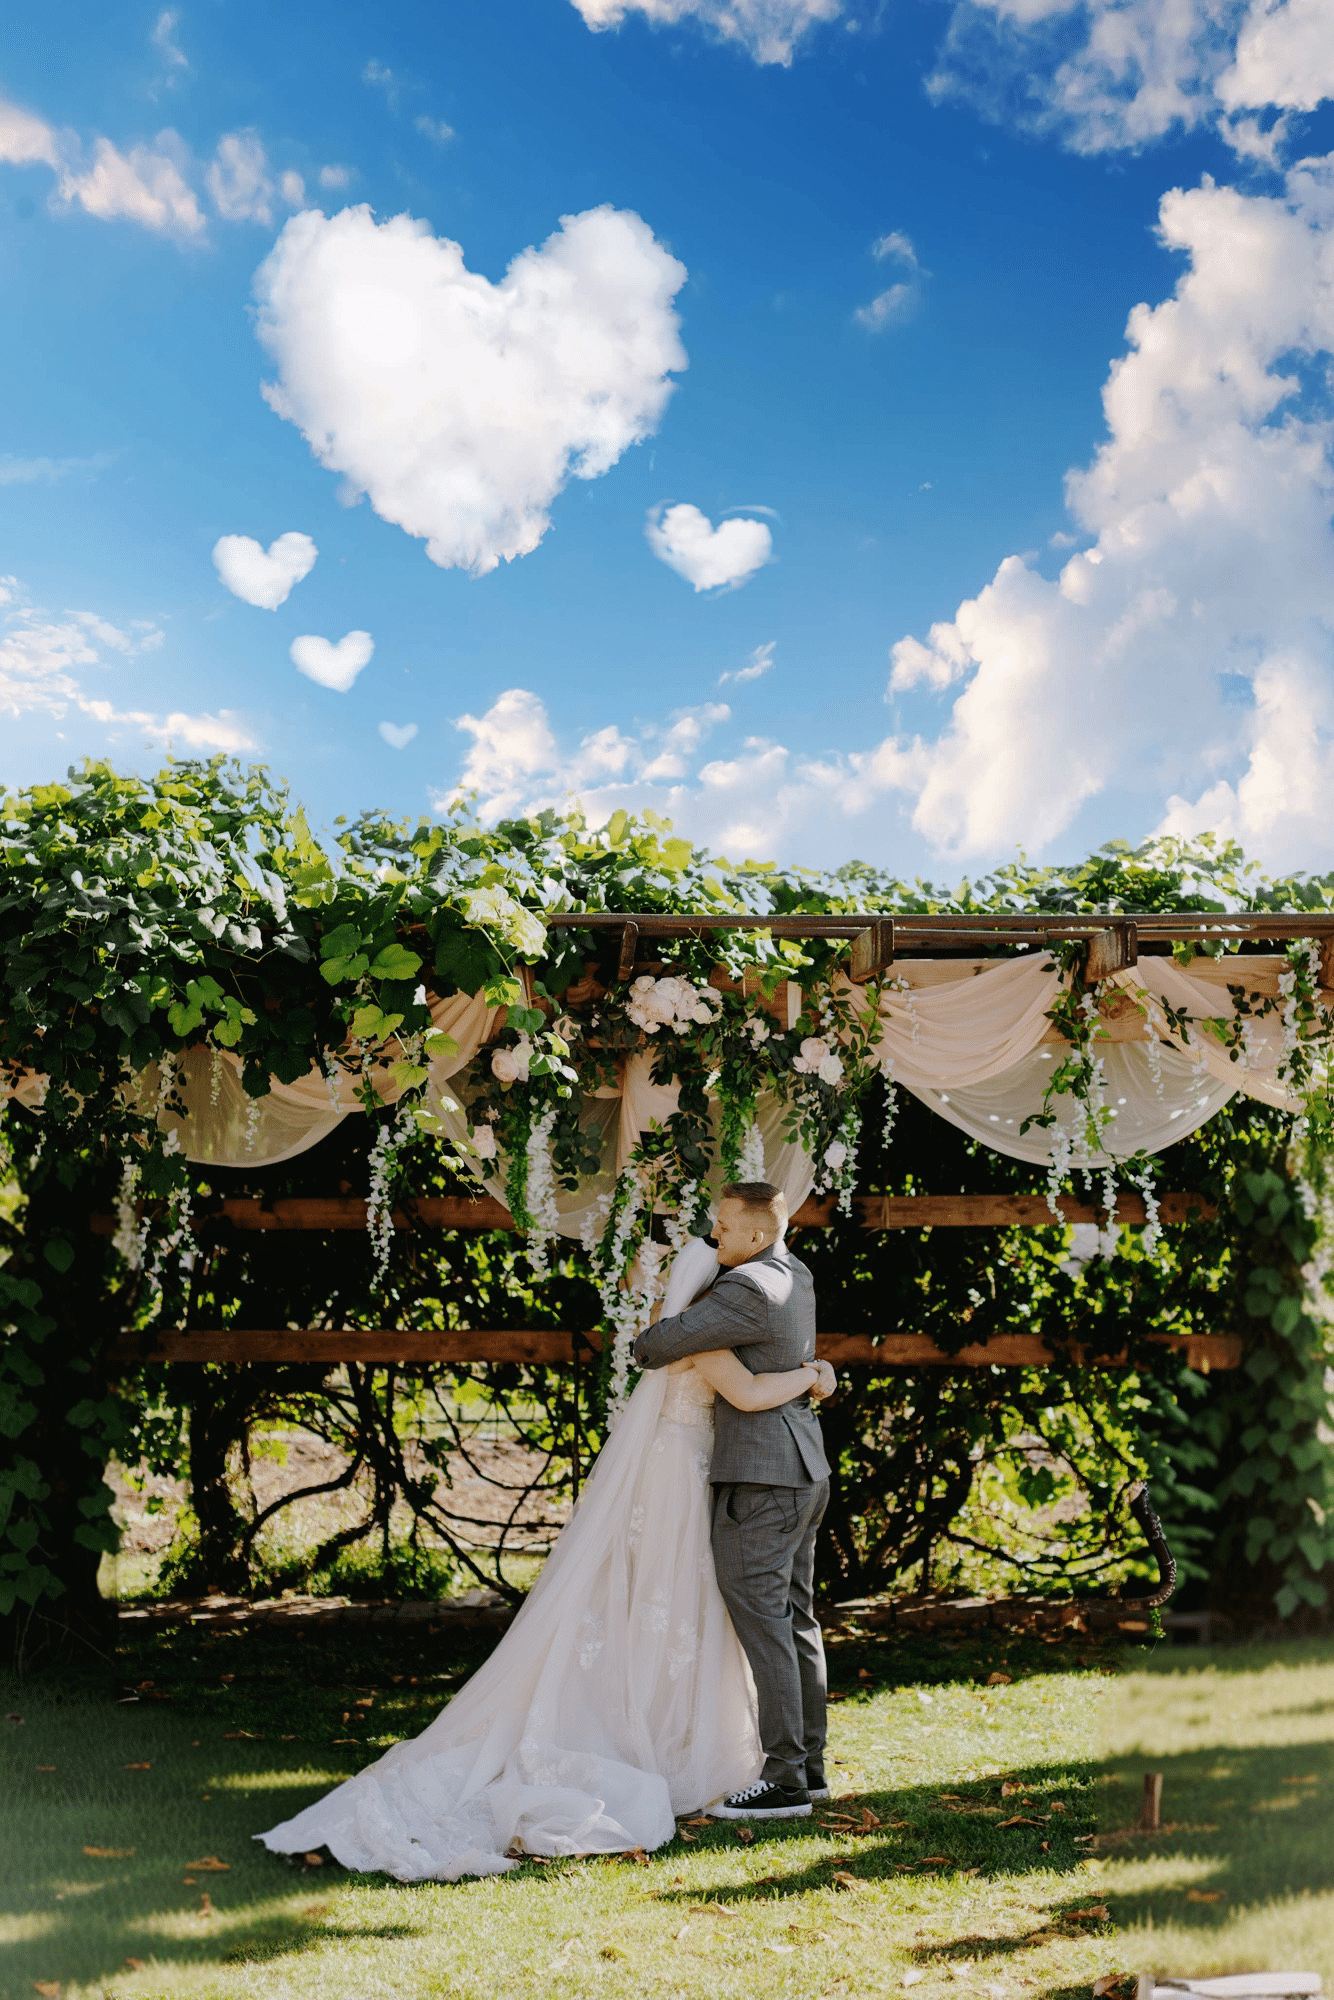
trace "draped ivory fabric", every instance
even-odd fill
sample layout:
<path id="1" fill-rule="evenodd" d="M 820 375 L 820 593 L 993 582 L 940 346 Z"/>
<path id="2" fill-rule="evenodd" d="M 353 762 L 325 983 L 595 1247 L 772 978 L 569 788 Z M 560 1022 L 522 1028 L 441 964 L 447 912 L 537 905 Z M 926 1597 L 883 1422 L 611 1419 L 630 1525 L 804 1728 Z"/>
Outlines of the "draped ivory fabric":
<path id="1" fill-rule="evenodd" d="M 1113 1159 L 1160 1151 L 1200 1126 L 1239 1091 L 1286 1110 L 1298 1111 L 1302 1101 L 1279 1080 L 1284 1031 L 1280 1012 L 1249 1018 L 1237 1058 L 1205 1024 L 1233 1016 L 1231 985 L 1240 985 L 1251 999 L 1278 999 L 1283 958 L 1197 958 L 1188 969 L 1165 957 L 1148 957 L 1103 982 L 1096 1050 L 1106 1075 L 1102 1101 L 1112 1116 L 1102 1135 L 1102 1156 Z M 896 984 L 882 1000 L 877 1052 L 895 1079 L 944 1117 L 993 1149 L 1042 1165 L 1051 1157 L 1052 1134 L 1039 1126 L 1022 1133 L 1023 1121 L 1042 1111 L 1047 1081 L 1069 1046 L 1046 1018 L 1060 988 L 1055 961 L 1043 954 L 1010 960 L 906 961 L 896 969 Z M 1057 1096 L 1050 1106 L 1080 1162 L 1079 1110 L 1072 1098 Z M 1167 1016 L 1186 1016 L 1182 1031 Z"/>
<path id="2" fill-rule="evenodd" d="M 875 1052 L 896 1081 L 981 1142 L 1027 1161 L 1047 1163 L 1052 1135 L 1039 1127 L 1022 1134 L 1023 1122 L 1042 1110 L 1046 1082 L 1067 1048 L 1047 1017 L 1060 991 L 1059 969 L 1047 953 L 1004 960 L 906 960 L 896 966 L 893 985 L 882 999 Z M 1293 1112 L 1301 1102 L 1282 1082 L 1283 1028 L 1280 1013 L 1250 1019 L 1237 1057 L 1204 1024 L 1233 1015 L 1229 983 L 1274 1000 L 1285 959 L 1236 955 L 1181 966 L 1169 957 L 1147 957 L 1103 982 L 1100 999 L 1106 1108 L 1114 1114 L 1102 1140 L 1106 1158 L 1158 1152 L 1202 1124 L 1238 1091 Z M 179 1066 L 188 1115 L 158 1114 L 163 1129 L 176 1129 L 186 1156 L 203 1164 L 243 1168 L 280 1163 L 319 1143 L 345 1116 L 360 1111 L 357 1074 L 337 1070 L 331 1080 L 316 1069 L 293 1085 L 275 1083 L 266 1098 L 247 1098 L 235 1055 L 196 1048 Z M 602 1161 L 599 1173 L 555 1199 L 561 1232 L 579 1236 L 645 1133 L 677 1110 L 679 1086 L 653 1083 L 654 1047 L 624 1057 L 616 1081 L 585 1104 L 583 1117 Z M 466 1106 L 452 1082 L 495 1031 L 498 1015 L 477 995 L 430 1000 L 433 1022 L 453 1037 L 458 1053 L 431 1060 L 425 1121 L 462 1147 L 470 1140 Z M 770 1093 L 756 1107 L 768 1174 L 796 1210 L 814 1185 L 814 1165 L 798 1144 L 783 1137 L 784 1106 Z M 40 1109 L 46 1078 L 32 1073 L 0 1089 L 33 1111 Z M 393 1104 L 399 1094 L 386 1060 L 369 1071 L 380 1101 Z M 155 1065 L 128 1086 L 145 1107 L 153 1104 L 161 1082 Z M 503 1162 L 478 1166 L 478 1178 L 504 1201 Z M 1069 1097 L 1052 1101 L 1056 1117 L 1078 1141 L 1076 1107 Z M 1166 1010 L 1187 1021 L 1188 1034 L 1173 1026 Z M 845 991 L 864 1006 L 864 989 Z"/>
<path id="3" fill-rule="evenodd" d="M 679 1104 L 680 1085 L 654 1083 L 652 1073 L 657 1050 L 630 1052 L 619 1065 L 617 1085 L 605 1085 L 584 1101 L 583 1122 L 586 1133 L 596 1139 L 602 1162 L 600 1172 L 581 1181 L 578 1191 L 559 1190 L 554 1200 L 561 1234 L 577 1237 L 597 1218 L 601 1198 L 610 1196 L 642 1135 L 674 1116 Z M 800 1207 L 814 1186 L 814 1164 L 799 1144 L 782 1136 L 787 1107 L 772 1093 L 764 1093 L 757 1104 L 755 1120 L 763 1142 L 766 1177 L 784 1193 L 790 1214 Z M 432 1125 L 462 1150 L 469 1138 L 470 1128 L 466 1103 L 453 1110 L 443 1105 L 432 1113 Z M 499 1201 L 506 1201 L 503 1162 L 475 1169 L 482 1184 Z M 716 1149 L 718 1119 L 715 1108 L 711 1120 Z M 715 1194 L 722 1179 L 717 1168 L 711 1178 Z"/>

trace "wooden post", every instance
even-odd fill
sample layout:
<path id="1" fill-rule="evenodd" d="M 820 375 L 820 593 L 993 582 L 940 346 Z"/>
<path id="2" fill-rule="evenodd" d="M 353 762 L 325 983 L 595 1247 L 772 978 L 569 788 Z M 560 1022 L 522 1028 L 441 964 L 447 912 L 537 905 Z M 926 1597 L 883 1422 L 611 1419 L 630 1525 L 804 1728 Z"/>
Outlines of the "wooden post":
<path id="1" fill-rule="evenodd" d="M 617 976 L 619 981 L 628 981 L 632 975 L 636 958 L 639 936 L 639 925 L 632 921 L 627 921 L 621 931 Z"/>
<path id="2" fill-rule="evenodd" d="M 1086 983 L 1091 984 L 1101 980 L 1114 971 L 1135 965 L 1138 961 L 1138 935 L 1136 923 L 1125 919 L 1117 919 L 1089 939 L 1085 971 Z"/>
<path id="3" fill-rule="evenodd" d="M 1140 1829 L 1147 1832 L 1157 1832 L 1161 1830 L 1161 1807 L 1163 1776 L 1159 1771 L 1144 1774 L 1143 1785 L 1143 1800 Z"/>
<path id="4" fill-rule="evenodd" d="M 893 964 L 895 952 L 895 927 L 892 919 L 877 919 L 853 938 L 848 978 L 855 984 L 865 984 Z"/>

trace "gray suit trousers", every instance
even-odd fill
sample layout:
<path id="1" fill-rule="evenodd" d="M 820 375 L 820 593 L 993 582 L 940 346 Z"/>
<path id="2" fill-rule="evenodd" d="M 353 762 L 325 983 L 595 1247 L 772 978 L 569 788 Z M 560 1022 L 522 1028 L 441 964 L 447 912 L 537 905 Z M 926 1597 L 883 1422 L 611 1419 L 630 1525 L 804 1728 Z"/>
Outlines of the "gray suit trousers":
<path id="1" fill-rule="evenodd" d="M 815 1537 L 829 1498 L 828 1479 L 797 1487 L 734 1483 L 714 1485 L 712 1545 L 718 1584 L 753 1673 L 757 1689 L 759 1732 L 766 1754 L 762 1780 L 786 1787 L 804 1787 L 808 1767 L 814 1774 L 824 1768 L 827 1678 L 821 1630 L 815 1615 L 813 1583 Z"/>

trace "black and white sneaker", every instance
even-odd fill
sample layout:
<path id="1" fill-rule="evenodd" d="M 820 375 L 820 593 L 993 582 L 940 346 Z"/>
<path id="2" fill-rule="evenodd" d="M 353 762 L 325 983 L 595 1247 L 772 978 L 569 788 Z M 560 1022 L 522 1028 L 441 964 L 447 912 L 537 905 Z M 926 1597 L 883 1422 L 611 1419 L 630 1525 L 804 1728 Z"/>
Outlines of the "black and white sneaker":
<path id="1" fill-rule="evenodd" d="M 732 1820 L 772 1819 L 791 1819 L 809 1816 L 811 1811 L 810 1793 L 804 1788 L 786 1788 L 761 1781 L 731 1794 L 708 1808 L 711 1817 Z"/>
<path id="2" fill-rule="evenodd" d="M 831 1790 L 822 1771 L 814 1772 L 808 1766 L 806 1774 L 806 1788 L 812 1803 L 828 1801 L 831 1797 Z"/>

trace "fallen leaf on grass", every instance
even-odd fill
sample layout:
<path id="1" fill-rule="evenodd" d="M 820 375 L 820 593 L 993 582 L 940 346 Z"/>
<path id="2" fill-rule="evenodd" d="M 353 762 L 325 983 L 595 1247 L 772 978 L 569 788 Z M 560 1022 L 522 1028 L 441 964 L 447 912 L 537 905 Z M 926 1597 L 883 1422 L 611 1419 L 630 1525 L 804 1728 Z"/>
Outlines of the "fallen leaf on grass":
<path id="1" fill-rule="evenodd" d="M 152 1768 L 150 1760 L 129 1762 L 121 1766 L 126 1771 L 149 1770 Z"/>
<path id="2" fill-rule="evenodd" d="M 868 1808 L 863 1808 L 859 1831 L 869 1831 L 879 1828 L 883 1822 Z"/>
<path id="3" fill-rule="evenodd" d="M 1109 1908 L 1104 1902 L 1095 1905 L 1062 1913 L 1066 1921 L 1074 1922 L 1091 1921 L 1108 1921 L 1110 1916 Z"/>
<path id="4" fill-rule="evenodd" d="M 940 1855 L 923 1858 L 918 1865 L 925 1867 L 948 1865 L 952 1857 Z"/>
<path id="5" fill-rule="evenodd" d="M 304 1853 L 303 1858 L 305 1865 L 312 1867 L 319 1867 L 324 1865 L 324 1858 L 322 1854 L 315 1851 Z"/>
<path id="6" fill-rule="evenodd" d="M 140 1958 L 133 1956 L 127 1956 L 124 1962 L 125 1969 L 130 1970 L 141 1970 L 145 1962 Z"/>
<path id="7" fill-rule="evenodd" d="M 1293 1776 L 1285 1777 L 1281 1782 L 1291 1785 L 1301 1785 L 1316 1784 L 1320 1781 L 1315 1773 L 1303 1776 Z"/>
<path id="8" fill-rule="evenodd" d="M 182 1886 L 192 1887 L 196 1885 L 196 1877 L 189 1875 L 183 1876 Z"/>
<path id="9" fill-rule="evenodd" d="M 625 1861 L 641 1866 L 648 1866 L 648 1857 L 643 1847 L 638 1847 L 625 1851 L 622 1857 Z"/>
<path id="10" fill-rule="evenodd" d="M 213 1914 L 213 1907 L 209 1893 L 205 1891 L 200 1895 L 199 1915 L 206 1918 Z"/>
<path id="11" fill-rule="evenodd" d="M 301 1914 L 310 1919 L 317 1919 L 326 1916 L 332 1906 L 326 1902 L 312 1904 L 304 1907 Z"/>
<path id="12" fill-rule="evenodd" d="M 200 1872 L 228 1872 L 231 1865 L 213 1855 L 209 1855 L 200 1860 L 185 1864 L 186 1868 Z"/>
<path id="13" fill-rule="evenodd" d="M 82 1851 L 85 1856 L 92 1858 L 122 1859 L 134 1857 L 136 1851 L 136 1847 L 111 1847 L 84 1845 Z"/>
<path id="14" fill-rule="evenodd" d="M 753 1843 L 754 1837 L 753 1829 L 745 1824 L 736 1828 L 736 1837 L 743 1844 L 748 1845 Z"/>
<path id="15" fill-rule="evenodd" d="M 226 1741 L 242 1740 L 257 1741 L 263 1740 L 263 1736 L 244 1730 L 236 1730 L 223 1733 L 221 1740 Z"/>
<path id="16" fill-rule="evenodd" d="M 20 1713 L 11 1711 L 6 1713 L 5 1719 L 9 1722 L 16 1724 L 22 1724 L 24 1719 Z"/>
<path id="17" fill-rule="evenodd" d="M 1131 1975 L 1125 1973 L 1102 1975 L 1094 1983 L 1092 1989 L 1093 2000 L 1103 2000 L 1103 1996 L 1112 1995 L 1114 2000 L 1118 2000 L 1123 1990 L 1129 1988 L 1133 1983 Z"/>
<path id="18" fill-rule="evenodd" d="M 46 2000 L 58 2000 L 62 1990 L 59 1981 L 34 1981 L 33 1985 L 36 1992 L 42 1996 L 46 1996 Z"/>
<path id="19" fill-rule="evenodd" d="M 1021 1784 L 1010 1781 L 1004 1781 L 1001 1786 L 1001 1797 L 1007 1797 L 1022 1793 L 1025 1789 Z"/>
<path id="20" fill-rule="evenodd" d="M 1006 1685 L 1011 1684 L 1012 1678 L 1009 1674 L 998 1672 L 993 1672 L 988 1677 L 985 1685 L 990 1686 Z"/>
<path id="21" fill-rule="evenodd" d="M 835 1870 L 832 1879 L 837 1890 L 846 1891 L 852 1890 L 859 1886 L 858 1878 L 846 1870 Z"/>
<path id="22" fill-rule="evenodd" d="M 686 1913 L 690 1916 L 719 1916 L 729 1919 L 736 1919 L 740 1913 L 733 1909 L 720 1903 L 713 1902 L 698 1906 L 691 1906 Z"/>
<path id="23" fill-rule="evenodd" d="M 332 1739 L 332 1747 L 358 1747 L 358 1739 L 344 1738 Z"/>
<path id="24" fill-rule="evenodd" d="M 1208 1891 L 1191 1888 L 1186 1891 L 1186 1900 L 1199 1903 L 1212 1903 L 1225 1899 L 1226 1892 L 1216 1890 Z"/>
<path id="25" fill-rule="evenodd" d="M 678 1836 L 684 1841 L 688 1843 L 696 1843 L 698 1840 L 698 1835 L 692 1833 L 683 1828 L 678 1828 Z"/>
<path id="26" fill-rule="evenodd" d="M 1034 1826 L 1042 1824 L 1040 1820 L 1020 1815 L 1016 1815 L 998 1822 L 998 1828 L 1003 1829 L 1018 1826 Z"/>
<path id="27" fill-rule="evenodd" d="M 56 1766 L 43 1764 L 39 1764 L 34 1768 L 40 1773 L 54 1773 Z"/>

